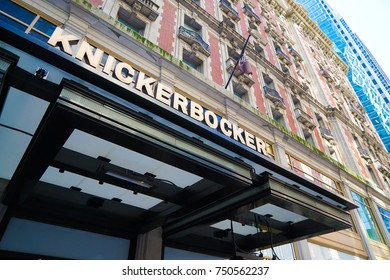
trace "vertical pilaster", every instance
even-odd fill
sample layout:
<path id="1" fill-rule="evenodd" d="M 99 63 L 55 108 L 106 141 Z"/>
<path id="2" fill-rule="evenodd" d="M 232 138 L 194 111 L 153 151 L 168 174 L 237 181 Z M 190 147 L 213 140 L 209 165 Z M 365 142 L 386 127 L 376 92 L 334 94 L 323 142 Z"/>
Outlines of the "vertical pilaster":
<path id="1" fill-rule="evenodd" d="M 309 245 L 307 240 L 302 240 L 294 243 L 294 249 L 296 250 L 297 256 L 299 259 L 300 260 L 311 260 L 312 258 L 311 254 L 310 253 Z"/>
<path id="2" fill-rule="evenodd" d="M 284 167 L 289 168 L 289 165 L 287 161 L 286 154 L 285 146 L 281 143 L 279 142 L 275 142 L 274 147 L 277 158 L 278 163 Z"/>

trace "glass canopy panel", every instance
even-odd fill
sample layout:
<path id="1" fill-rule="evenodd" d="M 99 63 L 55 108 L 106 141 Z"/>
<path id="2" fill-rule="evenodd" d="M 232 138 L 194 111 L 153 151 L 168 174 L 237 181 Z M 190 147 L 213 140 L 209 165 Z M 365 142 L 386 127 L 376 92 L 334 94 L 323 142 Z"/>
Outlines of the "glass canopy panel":
<path id="1" fill-rule="evenodd" d="M 123 200 L 120 202 L 126 204 L 144 209 L 149 209 L 161 202 L 161 200 L 156 198 L 141 194 L 135 194 L 131 191 L 106 183 L 100 185 L 98 181 L 69 172 L 65 172 L 61 173 L 57 168 L 49 167 L 42 176 L 40 180 L 47 183 L 54 184 L 58 186 L 66 188 L 75 187 L 80 188 L 82 192 L 108 199 L 117 198 Z"/>
<path id="2" fill-rule="evenodd" d="M 14 173 L 26 149 L 30 142 L 32 137 L 26 134 L 4 127 L 0 126 L 0 154 L 2 159 L 0 171 L 0 178 L 10 180 Z"/>
<path id="3" fill-rule="evenodd" d="M 142 174 L 149 173 L 153 174 L 158 178 L 170 181 L 180 188 L 184 188 L 193 184 L 202 179 L 203 178 L 175 167 L 166 164 L 162 162 L 125 148 L 102 139 L 78 130 L 75 130 L 66 142 L 64 147 L 77 152 L 96 158 L 100 156 L 110 159 L 110 163 Z"/>
<path id="4" fill-rule="evenodd" d="M 28 94 L 24 92 L 14 88 L 10 88 L 0 117 L 0 123 L 7 126 L 12 127 L 30 134 L 34 134 L 48 106 L 48 102 Z"/>
<path id="5" fill-rule="evenodd" d="M 233 221 L 233 230 L 235 234 L 238 234 L 246 236 L 246 235 L 250 235 L 255 234 L 259 232 L 259 229 L 255 227 L 247 225 L 244 225 L 235 221 Z M 212 224 L 211 227 L 216 228 L 222 230 L 230 230 L 231 228 L 231 221 L 227 219 L 225 220 L 224 220 L 215 224 Z"/>
<path id="6" fill-rule="evenodd" d="M 296 223 L 302 221 L 307 220 L 307 218 L 298 214 L 279 207 L 272 204 L 266 204 L 251 210 L 251 212 L 258 214 L 263 216 L 272 215 L 271 218 L 278 221 L 286 223 L 289 222 Z"/>

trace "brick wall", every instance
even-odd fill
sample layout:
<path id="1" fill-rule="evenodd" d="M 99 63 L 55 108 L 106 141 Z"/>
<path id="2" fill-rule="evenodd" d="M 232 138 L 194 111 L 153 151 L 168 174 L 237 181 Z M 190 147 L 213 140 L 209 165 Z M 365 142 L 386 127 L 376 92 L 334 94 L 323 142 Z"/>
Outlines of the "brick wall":
<path id="1" fill-rule="evenodd" d="M 219 38 L 215 37 L 210 31 L 209 33 L 210 57 L 210 63 L 211 77 L 214 82 L 222 86 L 224 82 L 223 79 L 221 60 L 221 52 L 220 54 L 221 47 L 219 42 Z"/>
<path id="2" fill-rule="evenodd" d="M 161 8 L 161 15 L 160 13 L 161 20 L 161 24 L 158 37 L 158 45 L 163 49 L 167 51 L 168 53 L 173 54 L 174 50 L 174 44 L 176 37 L 176 32 L 175 27 L 177 15 L 177 8 L 169 1 L 163 1 L 163 4 Z"/>

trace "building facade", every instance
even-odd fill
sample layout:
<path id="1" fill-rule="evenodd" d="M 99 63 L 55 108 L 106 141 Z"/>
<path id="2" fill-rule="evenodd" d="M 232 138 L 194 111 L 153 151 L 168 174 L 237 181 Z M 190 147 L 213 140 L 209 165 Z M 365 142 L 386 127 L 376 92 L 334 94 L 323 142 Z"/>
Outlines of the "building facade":
<path id="1" fill-rule="evenodd" d="M 348 78 L 354 90 L 375 127 L 385 146 L 388 152 L 390 152 L 390 83 L 389 79 L 373 56 L 360 39 L 349 27 L 343 18 L 329 6 L 326 1 L 322 0 L 311 1 L 309 0 L 298 0 L 297 2 L 302 4 L 308 11 L 310 17 L 317 22 L 322 31 L 331 39 L 334 44 L 334 49 L 343 60 L 348 64 L 349 68 Z"/>
<path id="2" fill-rule="evenodd" d="M 105 0 L 101 1 L 71 0 L 2 0 L 0 11 L 0 157 L 0 259 L 203 259 L 250 258 L 297 259 L 390 259 L 390 158 L 348 80 L 348 66 L 332 48 L 332 42 L 309 17 L 305 9 L 291 0 L 277 1 Z M 245 60 L 239 58 L 247 39 Z"/>

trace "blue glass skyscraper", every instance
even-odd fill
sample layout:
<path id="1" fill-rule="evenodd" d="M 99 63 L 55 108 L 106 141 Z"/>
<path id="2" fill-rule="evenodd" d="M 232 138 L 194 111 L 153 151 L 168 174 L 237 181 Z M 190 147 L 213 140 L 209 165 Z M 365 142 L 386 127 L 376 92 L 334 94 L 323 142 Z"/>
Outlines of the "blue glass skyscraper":
<path id="1" fill-rule="evenodd" d="M 389 79 L 371 53 L 360 39 L 349 27 L 343 18 L 323 0 L 295 0 L 295 2 L 302 4 L 308 11 L 310 17 L 317 22 L 321 30 L 331 39 L 334 44 L 334 49 L 343 60 L 348 64 L 349 68 L 348 78 L 356 93 L 377 131 L 388 152 L 390 152 L 390 83 Z"/>

